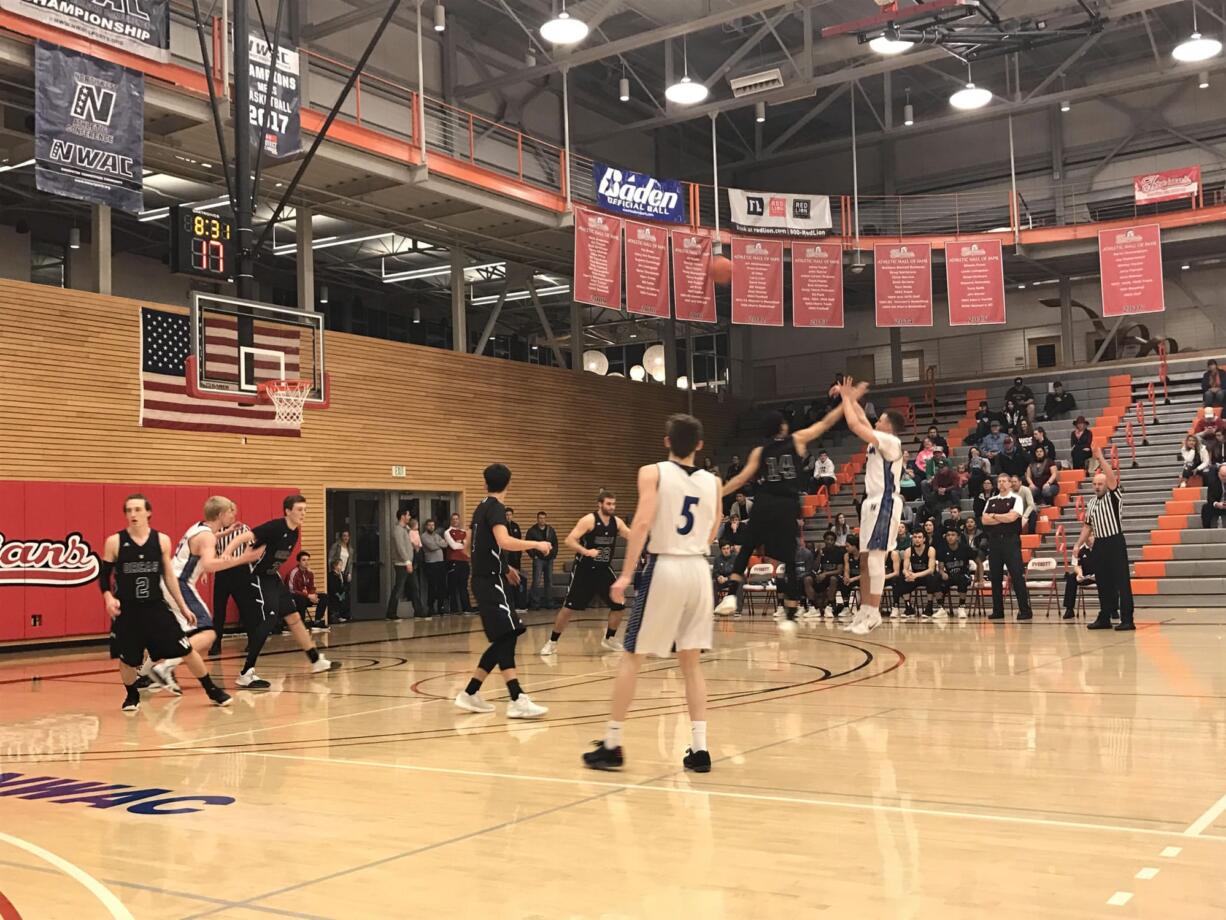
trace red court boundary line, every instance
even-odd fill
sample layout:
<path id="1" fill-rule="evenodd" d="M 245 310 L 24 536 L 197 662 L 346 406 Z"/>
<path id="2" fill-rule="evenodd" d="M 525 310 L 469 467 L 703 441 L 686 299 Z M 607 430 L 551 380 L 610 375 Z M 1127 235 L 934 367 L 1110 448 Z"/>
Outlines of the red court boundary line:
<path id="1" fill-rule="evenodd" d="M 5 896 L 1 891 L 0 893 L 0 920 L 22 920 L 21 916 L 18 912 L 15 907 Z"/>

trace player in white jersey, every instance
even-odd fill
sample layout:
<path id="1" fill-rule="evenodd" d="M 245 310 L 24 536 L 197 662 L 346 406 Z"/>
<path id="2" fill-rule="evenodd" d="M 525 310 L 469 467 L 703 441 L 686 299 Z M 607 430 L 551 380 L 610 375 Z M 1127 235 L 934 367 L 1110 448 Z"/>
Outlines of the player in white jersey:
<path id="1" fill-rule="evenodd" d="M 903 452 L 900 437 L 905 431 L 905 421 L 898 411 L 888 410 L 882 413 L 875 428 L 871 426 L 851 387 L 843 387 L 844 415 L 849 429 L 867 444 L 867 457 L 865 467 L 865 495 L 861 507 L 860 540 L 862 559 L 862 599 L 860 607 L 852 622 L 844 630 L 864 636 L 881 623 L 879 606 L 885 583 L 885 557 L 893 547 L 904 500 L 900 491 Z"/>
<path id="2" fill-rule="evenodd" d="M 680 413 L 668 419 L 664 442 L 670 452 L 667 461 L 641 467 L 638 474 L 638 505 L 634 517 L 621 576 L 610 589 L 612 599 L 622 604 L 645 545 L 649 554 L 636 578 L 637 592 L 624 639 L 625 651 L 614 682 L 611 716 L 604 739 L 582 757 L 585 765 L 592 769 L 617 770 L 624 764 L 621 742 L 622 726 L 634 697 L 637 678 L 644 656 L 668 657 L 675 649 L 685 682 L 687 703 L 692 727 L 692 743 L 683 760 L 684 768 L 705 773 L 712 767 L 706 739 L 706 687 L 700 667 L 701 651 L 711 648 L 713 639 L 713 589 L 707 555 L 720 527 L 722 486 L 719 477 L 694 466 L 694 454 L 704 445 L 701 421 Z"/>
<path id="3" fill-rule="evenodd" d="M 179 542 L 172 556 L 172 569 L 185 602 L 196 619 L 195 625 L 188 624 L 175 604 L 169 604 L 193 649 L 204 656 L 213 642 L 216 634 L 211 614 L 196 585 L 202 575 L 252 563 L 260 557 L 262 551 L 248 547 L 244 551 L 219 556 L 216 552 L 217 535 L 223 528 L 227 516 L 233 516 L 235 507 L 232 501 L 222 496 L 212 496 L 204 503 L 202 520 L 190 526 Z M 149 675 L 159 684 L 179 692 L 172 673 L 179 660 L 172 659 L 149 667 Z M 163 584 L 163 594 L 171 601 L 169 589 Z"/>

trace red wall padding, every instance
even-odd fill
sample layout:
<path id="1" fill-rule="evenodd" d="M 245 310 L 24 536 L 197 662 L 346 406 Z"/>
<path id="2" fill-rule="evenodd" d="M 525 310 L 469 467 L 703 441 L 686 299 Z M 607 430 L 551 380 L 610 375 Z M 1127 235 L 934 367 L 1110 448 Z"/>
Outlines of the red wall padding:
<path id="1" fill-rule="evenodd" d="M 211 495 L 224 495 L 237 503 L 239 519 L 251 527 L 282 515 L 282 498 L 297 491 L 291 488 L 177 485 L 172 484 L 0 481 L 0 562 L 3 558 L 3 543 L 38 541 L 64 541 L 70 533 L 78 533 L 100 557 L 105 537 L 125 527 L 122 506 L 127 495 L 138 492 L 145 494 L 153 505 L 152 526 L 170 537 L 173 548 L 189 525 L 200 519 L 204 501 Z M 107 633 L 111 629 L 96 582 L 74 587 L 54 587 L 14 582 L 11 571 L 8 578 L 0 578 L 0 642 L 50 640 Z M 201 578 L 201 593 L 212 608 L 212 583 Z M 232 603 L 226 621 L 233 622 L 238 618 Z M 293 566 L 292 557 L 285 570 Z"/>

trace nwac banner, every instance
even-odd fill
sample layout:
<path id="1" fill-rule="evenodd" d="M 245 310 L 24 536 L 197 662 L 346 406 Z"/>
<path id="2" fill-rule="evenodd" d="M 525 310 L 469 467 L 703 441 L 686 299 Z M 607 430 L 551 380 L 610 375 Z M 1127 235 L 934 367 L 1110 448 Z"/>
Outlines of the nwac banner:
<path id="1" fill-rule="evenodd" d="M 1 8 L 119 49 L 164 63 L 169 62 L 169 0 L 0 0 Z"/>
<path id="2" fill-rule="evenodd" d="M 36 186 L 41 191 L 110 206 L 135 213 L 143 209 L 143 130 L 144 76 L 120 66 L 39 41 L 35 50 L 35 135 Z"/>
<path id="3" fill-rule="evenodd" d="M 272 60 L 272 48 L 262 36 L 253 33 L 248 36 L 251 68 L 249 120 L 252 128 L 250 134 L 253 146 L 258 144 L 262 135 L 265 154 L 278 159 L 294 155 L 301 150 L 299 53 L 295 49 L 279 46 L 269 107 L 269 79 Z"/>

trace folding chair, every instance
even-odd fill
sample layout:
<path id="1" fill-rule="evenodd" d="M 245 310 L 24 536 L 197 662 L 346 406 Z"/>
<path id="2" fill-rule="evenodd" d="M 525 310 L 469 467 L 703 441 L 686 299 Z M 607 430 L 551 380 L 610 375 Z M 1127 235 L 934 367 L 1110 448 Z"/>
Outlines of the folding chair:
<path id="1" fill-rule="evenodd" d="M 1056 577 L 1057 561 L 1053 558 L 1041 558 L 1035 557 L 1030 560 L 1025 569 L 1025 583 L 1028 591 L 1033 596 L 1035 592 L 1046 593 L 1048 600 L 1045 617 L 1050 618 L 1051 612 L 1056 600 L 1058 590 Z"/>
<path id="2" fill-rule="evenodd" d="M 1092 574 L 1087 580 L 1078 582 L 1076 613 L 1079 618 L 1083 619 L 1087 619 L 1087 608 L 1086 597 L 1088 592 L 1092 590 L 1096 593 L 1096 581 Z"/>
<path id="3" fill-rule="evenodd" d="M 987 580 L 987 562 L 976 559 L 971 562 L 973 576 L 971 596 L 971 605 L 969 611 L 970 617 L 987 617 L 987 595 L 985 591 L 990 592 L 990 586 Z"/>
<path id="4" fill-rule="evenodd" d="M 761 562 L 750 566 L 746 582 L 741 589 L 749 615 L 753 616 L 759 602 L 768 614 L 773 614 L 774 610 L 778 603 L 778 594 L 773 578 L 775 571 L 775 566 L 766 562 Z"/>

